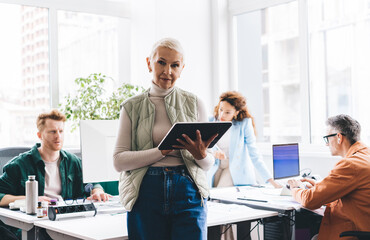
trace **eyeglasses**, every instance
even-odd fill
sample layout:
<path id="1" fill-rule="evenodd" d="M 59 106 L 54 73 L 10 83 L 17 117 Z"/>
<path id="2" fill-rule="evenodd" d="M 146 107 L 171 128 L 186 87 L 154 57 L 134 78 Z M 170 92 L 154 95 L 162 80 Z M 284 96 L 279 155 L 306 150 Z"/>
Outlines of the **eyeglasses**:
<path id="1" fill-rule="evenodd" d="M 323 136 L 323 138 L 326 144 L 328 144 L 329 143 L 328 138 L 330 137 L 337 136 L 338 133 L 333 133 L 335 134 L 331 134 L 329 135 Z"/>
<path id="2" fill-rule="evenodd" d="M 81 198 L 79 199 L 68 199 L 64 200 L 65 204 L 67 205 L 71 205 L 75 203 L 77 204 L 81 204 L 85 202 L 85 198 Z"/>
<path id="3" fill-rule="evenodd" d="M 331 137 L 336 136 L 339 134 L 337 133 L 333 133 L 335 134 L 331 134 L 329 135 L 323 136 L 323 138 L 326 144 L 328 144 L 329 143 L 328 138 Z M 345 136 L 345 134 L 341 133 L 341 135 Z"/>

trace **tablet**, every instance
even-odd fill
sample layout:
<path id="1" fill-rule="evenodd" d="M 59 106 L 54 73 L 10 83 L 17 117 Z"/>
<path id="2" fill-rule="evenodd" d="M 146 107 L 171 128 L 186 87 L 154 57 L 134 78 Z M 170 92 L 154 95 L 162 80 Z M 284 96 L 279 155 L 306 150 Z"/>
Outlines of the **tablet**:
<path id="1" fill-rule="evenodd" d="M 199 130 L 201 134 L 202 140 L 206 140 L 218 132 L 218 136 L 213 140 L 209 146 L 211 149 L 231 126 L 233 123 L 224 121 L 226 122 L 179 122 L 174 124 L 160 143 L 158 147 L 161 150 L 167 150 L 178 149 L 173 147 L 173 145 L 182 145 L 175 139 L 179 139 L 186 140 L 182 137 L 182 133 L 188 135 L 192 140 L 196 140 L 196 130 Z"/>

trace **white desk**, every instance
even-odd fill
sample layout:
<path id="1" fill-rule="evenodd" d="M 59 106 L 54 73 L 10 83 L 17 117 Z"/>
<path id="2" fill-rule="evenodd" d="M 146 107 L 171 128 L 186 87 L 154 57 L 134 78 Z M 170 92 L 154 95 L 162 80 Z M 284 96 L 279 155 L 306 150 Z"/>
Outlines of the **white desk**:
<path id="1" fill-rule="evenodd" d="M 244 186 L 246 187 L 238 187 L 216 188 L 211 189 L 210 197 L 214 200 L 218 200 L 222 202 L 233 203 L 241 204 L 253 207 L 261 207 L 277 211 L 283 211 L 298 210 L 304 207 L 300 204 L 294 200 L 292 196 L 282 196 L 278 195 L 280 189 L 268 188 L 256 188 L 250 187 Z M 311 210 L 313 209 L 304 208 L 319 215 L 324 216 L 325 206 L 320 207 L 322 208 Z M 258 199 L 263 200 L 268 202 L 247 201 L 239 199 L 238 198 Z"/>
<path id="2" fill-rule="evenodd" d="M 0 207 L 0 220 L 4 222 L 6 224 L 13 227 L 20 228 L 22 231 L 22 239 L 25 240 L 35 239 L 35 234 L 33 230 L 34 222 L 37 221 L 47 220 L 47 218 L 37 218 L 36 215 L 28 215 L 25 213 L 21 212 L 18 210 L 9 210 L 8 208 L 4 208 Z"/>
<path id="3" fill-rule="evenodd" d="M 127 226 L 126 222 L 127 214 L 99 214 L 94 217 L 63 219 L 56 221 L 41 221 L 35 222 L 35 226 L 42 228 L 45 228 L 49 235 L 54 239 L 68 239 L 72 240 L 79 239 L 103 239 L 107 240 L 120 239 L 128 239 L 128 236 L 126 226 Z M 207 223 L 208 227 L 245 221 L 249 221 L 276 216 L 279 214 L 277 212 L 253 209 L 245 206 L 234 204 L 226 204 L 211 202 L 207 202 L 208 210 L 208 218 Z"/>
<path id="4" fill-rule="evenodd" d="M 266 188 L 257 188 L 244 186 L 242 187 L 212 188 L 210 192 L 210 198 L 214 200 L 219 200 L 223 202 L 241 204 L 257 208 L 260 207 L 265 209 L 269 209 L 273 211 L 277 211 L 279 212 L 297 210 L 302 207 L 299 203 L 294 200 L 292 196 L 279 196 L 280 189 Z M 242 200 L 241 198 L 248 199 L 253 199 L 257 201 L 246 200 Z M 260 202 L 257 200 L 262 200 Z M 263 203 L 262 201 L 267 201 Z"/>
<path id="5" fill-rule="evenodd" d="M 35 226 L 45 229 L 52 239 L 71 239 L 87 239 L 85 240 L 99 239 L 103 240 L 128 239 L 128 235 L 126 227 L 126 223 L 127 213 L 121 214 L 99 214 L 94 217 L 70 218 L 62 219 L 55 221 L 45 221 L 35 222 Z"/>
<path id="6" fill-rule="evenodd" d="M 210 195 L 211 199 L 220 201 L 226 203 L 242 204 L 253 208 L 260 209 L 276 211 L 286 216 L 295 222 L 295 216 L 296 210 L 303 208 L 302 205 L 295 201 L 292 196 L 280 196 L 279 194 L 281 190 L 272 188 L 257 188 L 244 186 L 242 187 L 238 187 L 216 188 L 211 189 Z M 308 210 L 322 216 L 325 208 L 321 207 L 320 209 L 312 210 L 306 209 Z M 292 239 L 295 239 L 295 227 L 292 227 L 291 230 Z M 250 200 L 242 200 L 242 198 L 248 199 Z M 251 201 L 256 200 L 258 201 Z"/>
<path id="7" fill-rule="evenodd" d="M 212 202 L 207 202 L 208 210 L 207 225 L 208 227 L 221 225 L 240 222 L 247 221 L 251 221 L 270 217 L 277 216 L 279 212 L 254 209 L 246 206 L 235 204 L 228 204 Z"/>

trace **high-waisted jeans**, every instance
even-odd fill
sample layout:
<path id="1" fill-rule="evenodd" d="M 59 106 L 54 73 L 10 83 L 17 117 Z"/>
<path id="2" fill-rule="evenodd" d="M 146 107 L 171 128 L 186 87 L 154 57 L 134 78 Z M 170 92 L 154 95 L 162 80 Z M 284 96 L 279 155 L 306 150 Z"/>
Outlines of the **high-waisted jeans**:
<path id="1" fill-rule="evenodd" d="M 207 214 L 206 199 L 202 200 L 198 189 L 189 174 L 185 166 L 178 166 L 176 167 L 150 167 L 143 179 L 140 189 L 138 198 L 134 205 L 133 209 L 127 214 L 127 224 L 129 239 L 136 240 L 207 240 Z"/>

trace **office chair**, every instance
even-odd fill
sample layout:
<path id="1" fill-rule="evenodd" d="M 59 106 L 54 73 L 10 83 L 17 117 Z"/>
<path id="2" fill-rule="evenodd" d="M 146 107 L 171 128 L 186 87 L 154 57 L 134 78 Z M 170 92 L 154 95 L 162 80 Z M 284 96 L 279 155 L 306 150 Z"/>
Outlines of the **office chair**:
<path id="1" fill-rule="evenodd" d="M 17 156 L 21 153 L 25 152 L 30 150 L 32 148 L 26 147 L 9 147 L 5 148 L 0 148 L 0 176 L 3 172 L 2 169 L 8 161 Z"/>
<path id="2" fill-rule="evenodd" d="M 369 240 L 370 238 L 370 232 L 358 231 L 345 231 L 347 232 L 342 232 L 340 235 L 340 237 L 344 237 L 349 236 L 356 237 L 360 240 Z"/>
<path id="3" fill-rule="evenodd" d="M 76 148 L 71 148 L 69 149 L 64 149 L 67 151 L 74 154 L 81 159 L 82 159 L 82 157 L 81 150 Z"/>

